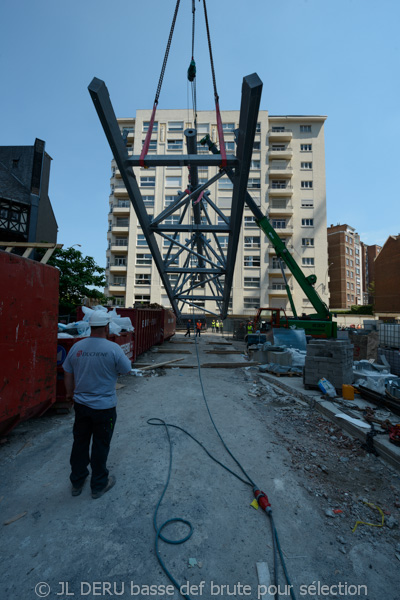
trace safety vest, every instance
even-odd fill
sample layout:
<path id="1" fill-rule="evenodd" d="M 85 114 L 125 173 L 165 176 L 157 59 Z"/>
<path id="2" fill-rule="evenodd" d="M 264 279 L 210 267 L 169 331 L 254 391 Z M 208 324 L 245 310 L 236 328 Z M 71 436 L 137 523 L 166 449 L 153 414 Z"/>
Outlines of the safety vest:
<path id="1" fill-rule="evenodd" d="M 201 322 L 197 322 L 196 325 L 197 329 L 201 329 Z"/>
<path id="2" fill-rule="evenodd" d="M 215 327 L 215 320 L 213 320 L 212 323 L 212 327 Z"/>
<path id="3" fill-rule="evenodd" d="M 219 327 L 219 323 L 217 320 L 216 325 L 217 330 Z"/>
<path id="4" fill-rule="evenodd" d="M 247 329 L 248 333 L 252 333 L 253 329 L 252 325 L 251 324 L 247 326 Z"/>

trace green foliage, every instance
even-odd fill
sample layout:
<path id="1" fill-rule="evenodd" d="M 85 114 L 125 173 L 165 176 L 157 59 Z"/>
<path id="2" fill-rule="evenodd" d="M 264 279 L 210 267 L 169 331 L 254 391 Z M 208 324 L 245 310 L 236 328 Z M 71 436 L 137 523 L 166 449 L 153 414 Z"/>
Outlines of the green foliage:
<path id="1" fill-rule="evenodd" d="M 65 249 L 56 249 L 48 262 L 48 264 L 58 268 L 60 272 L 59 291 L 59 308 L 60 314 L 70 314 L 75 312 L 76 308 L 81 305 L 85 297 L 96 299 L 99 304 L 103 304 L 107 302 L 108 298 L 101 292 L 96 289 L 92 289 L 88 286 L 104 287 L 106 283 L 104 275 L 105 270 L 97 265 L 92 257 L 83 255 L 79 250 L 72 247 Z"/>

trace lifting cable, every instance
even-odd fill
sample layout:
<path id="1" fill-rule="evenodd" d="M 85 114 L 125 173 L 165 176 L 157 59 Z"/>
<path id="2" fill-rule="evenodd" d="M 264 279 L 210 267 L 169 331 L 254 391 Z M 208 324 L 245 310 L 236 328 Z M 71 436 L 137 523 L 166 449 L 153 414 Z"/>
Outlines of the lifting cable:
<path id="1" fill-rule="evenodd" d="M 217 124 L 221 157 L 222 159 L 221 167 L 224 168 L 227 166 L 227 162 L 222 123 L 219 106 L 219 97 L 217 91 L 216 79 L 215 74 L 214 64 L 212 52 L 211 39 L 208 20 L 206 4 L 206 0 L 203 1 L 205 20 L 209 50 L 213 84 L 214 90 L 214 94 L 216 110 Z"/>
<path id="2" fill-rule="evenodd" d="M 140 166 L 145 167 L 144 160 L 147 154 L 149 148 L 154 122 L 155 116 L 160 94 L 168 58 L 173 35 L 175 25 L 180 3 L 180 0 L 177 0 L 174 13 L 169 36 L 165 53 L 161 71 L 154 102 L 153 109 L 150 121 L 148 130 L 142 150 L 140 157 Z"/>

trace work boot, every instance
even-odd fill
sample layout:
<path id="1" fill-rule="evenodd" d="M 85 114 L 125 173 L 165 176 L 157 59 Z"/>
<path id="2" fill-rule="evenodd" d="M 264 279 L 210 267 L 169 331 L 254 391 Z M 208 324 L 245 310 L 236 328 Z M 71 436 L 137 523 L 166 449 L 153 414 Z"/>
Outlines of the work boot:
<path id="1" fill-rule="evenodd" d="M 81 493 L 83 489 L 85 481 L 80 487 L 72 485 L 72 487 L 71 492 L 72 496 L 79 496 Z"/>
<path id="2" fill-rule="evenodd" d="M 92 492 L 92 498 L 94 499 L 98 499 L 108 491 L 114 486 L 116 482 L 116 478 L 113 476 L 109 476 L 108 481 L 106 485 L 102 490 L 98 491 Z"/>

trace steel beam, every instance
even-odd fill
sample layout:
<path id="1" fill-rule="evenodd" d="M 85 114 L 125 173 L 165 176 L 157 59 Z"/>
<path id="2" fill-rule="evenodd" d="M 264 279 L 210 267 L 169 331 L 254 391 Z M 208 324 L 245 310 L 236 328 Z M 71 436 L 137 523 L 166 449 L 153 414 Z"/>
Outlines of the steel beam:
<path id="1" fill-rule="evenodd" d="M 94 78 L 88 87 L 93 102 L 114 157 L 119 169 L 130 199 L 135 211 L 147 243 L 152 255 L 175 314 L 179 316 L 179 309 L 174 297 L 172 288 L 165 270 L 161 254 L 156 241 L 154 233 L 149 227 L 149 217 L 135 176 L 131 166 L 127 166 L 128 155 L 111 102 L 108 90 L 104 82 L 97 78 Z"/>
<path id="2" fill-rule="evenodd" d="M 187 154 L 189 155 L 147 155 L 144 160 L 145 166 L 149 168 L 152 168 L 160 166 L 175 166 L 179 167 L 186 166 L 191 166 L 202 167 L 208 166 L 219 167 L 223 161 L 220 154 L 208 155 Z M 128 158 L 126 162 L 126 166 L 135 167 L 141 166 L 140 161 L 140 156 L 134 155 Z M 233 155 L 227 155 L 227 167 L 238 167 L 238 159 Z"/>
<path id="3" fill-rule="evenodd" d="M 240 166 L 236 168 L 233 183 L 232 203 L 230 224 L 231 230 L 229 237 L 227 260 L 227 271 L 225 279 L 222 312 L 222 319 L 226 318 L 228 309 L 232 285 L 234 268 L 237 254 L 237 250 L 246 194 L 254 140 L 256 129 L 262 89 L 262 82 L 256 73 L 244 77 L 242 87 L 242 96 L 240 112 L 236 155 Z"/>

